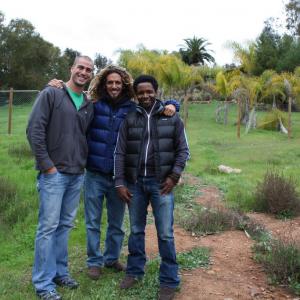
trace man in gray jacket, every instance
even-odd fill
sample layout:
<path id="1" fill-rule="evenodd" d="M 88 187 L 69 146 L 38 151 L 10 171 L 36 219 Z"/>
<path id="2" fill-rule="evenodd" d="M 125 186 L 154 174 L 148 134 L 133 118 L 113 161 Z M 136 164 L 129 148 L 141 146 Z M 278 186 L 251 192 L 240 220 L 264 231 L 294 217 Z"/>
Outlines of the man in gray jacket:
<path id="1" fill-rule="evenodd" d="M 39 172 L 37 182 L 40 203 L 38 225 L 35 242 L 35 254 L 32 279 L 37 294 L 41 299 L 50 300 L 58 300 L 62 297 L 56 292 L 56 285 L 72 288 L 77 288 L 79 284 L 70 277 L 68 270 L 68 240 L 69 232 L 72 227 L 78 206 L 81 186 L 82 186 L 88 150 L 86 135 L 87 130 L 93 117 L 93 106 L 83 93 L 84 86 L 91 80 L 93 72 L 93 62 L 88 56 L 77 56 L 71 69 L 71 77 L 62 90 L 48 86 L 41 92 L 35 102 L 29 121 L 27 129 L 27 136 L 36 160 L 36 167 Z"/>

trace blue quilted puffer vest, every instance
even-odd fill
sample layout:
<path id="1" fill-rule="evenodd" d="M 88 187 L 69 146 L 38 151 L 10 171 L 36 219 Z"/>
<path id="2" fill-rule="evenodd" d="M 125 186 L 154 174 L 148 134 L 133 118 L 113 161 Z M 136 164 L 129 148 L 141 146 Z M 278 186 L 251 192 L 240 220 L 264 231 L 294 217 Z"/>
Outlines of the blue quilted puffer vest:
<path id="1" fill-rule="evenodd" d="M 105 99 L 94 103 L 94 118 L 89 129 L 88 140 L 88 146 L 89 150 L 87 162 L 87 170 L 100 172 L 113 175 L 114 158 L 114 154 L 119 128 L 128 113 L 135 110 L 136 104 L 129 99 L 123 99 L 117 105 L 113 106 Z"/>

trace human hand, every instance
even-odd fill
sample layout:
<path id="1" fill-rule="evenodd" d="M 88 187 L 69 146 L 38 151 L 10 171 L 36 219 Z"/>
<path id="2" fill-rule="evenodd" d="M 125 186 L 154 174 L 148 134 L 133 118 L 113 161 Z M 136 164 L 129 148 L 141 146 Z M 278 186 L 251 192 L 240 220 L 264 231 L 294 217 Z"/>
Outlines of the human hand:
<path id="1" fill-rule="evenodd" d="M 52 174 L 57 173 L 57 171 L 56 167 L 51 167 L 51 168 L 45 171 L 44 174 Z"/>
<path id="2" fill-rule="evenodd" d="M 170 105 L 166 105 L 164 109 L 163 114 L 167 116 L 173 116 L 176 112 L 176 107 L 172 104 L 168 104 Z"/>
<path id="3" fill-rule="evenodd" d="M 164 182 L 163 181 L 162 188 L 160 194 L 163 195 L 169 194 L 171 192 L 175 185 L 175 182 L 169 177 L 168 176 Z"/>
<path id="4" fill-rule="evenodd" d="M 128 204 L 130 204 L 131 198 L 132 198 L 132 194 L 130 192 L 127 187 L 123 186 L 119 186 L 121 187 L 117 187 L 117 192 L 122 201 L 123 201 Z"/>
<path id="5" fill-rule="evenodd" d="M 63 87 L 64 82 L 61 80 L 55 79 L 53 79 L 49 81 L 48 84 L 50 86 L 57 88 L 62 89 Z"/>

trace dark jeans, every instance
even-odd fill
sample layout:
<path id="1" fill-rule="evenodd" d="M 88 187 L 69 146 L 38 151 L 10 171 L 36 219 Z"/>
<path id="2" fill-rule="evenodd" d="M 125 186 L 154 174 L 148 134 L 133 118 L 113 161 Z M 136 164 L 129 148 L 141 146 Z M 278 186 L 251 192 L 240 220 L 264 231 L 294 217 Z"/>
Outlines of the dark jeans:
<path id="1" fill-rule="evenodd" d="M 155 177 L 139 177 L 138 182 L 134 185 L 129 185 L 129 189 L 133 195 L 129 208 L 130 222 L 130 234 L 128 244 L 128 248 L 129 252 L 126 272 L 128 275 L 140 278 L 144 275 L 144 269 L 146 261 L 145 246 L 145 231 L 147 211 L 148 205 L 150 201 L 152 207 L 157 231 L 159 251 L 161 257 L 161 261 L 159 274 L 160 286 L 177 287 L 180 282 L 178 274 L 178 265 L 176 261 L 176 255 L 173 231 L 173 221 L 174 197 L 172 193 L 162 196 L 160 194 L 160 185 Z"/>

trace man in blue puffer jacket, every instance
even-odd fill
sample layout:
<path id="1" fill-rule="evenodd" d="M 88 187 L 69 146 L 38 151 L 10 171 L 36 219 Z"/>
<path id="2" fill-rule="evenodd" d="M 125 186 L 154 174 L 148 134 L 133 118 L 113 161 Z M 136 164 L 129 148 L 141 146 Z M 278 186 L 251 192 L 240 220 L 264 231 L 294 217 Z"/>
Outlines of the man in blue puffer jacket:
<path id="1" fill-rule="evenodd" d="M 88 142 L 89 152 L 87 162 L 84 190 L 85 215 L 87 235 L 87 265 L 88 269 L 87 273 L 90 278 L 96 280 L 100 278 L 103 266 L 110 267 L 117 271 L 124 271 L 125 267 L 119 260 L 124 234 L 122 227 L 125 209 L 125 204 L 119 197 L 114 186 L 113 170 L 114 162 L 113 156 L 117 140 L 119 128 L 128 113 L 136 110 L 136 104 L 133 100 L 134 96 L 132 85 L 132 78 L 128 72 L 124 69 L 116 66 L 108 66 L 95 76 L 90 85 L 89 94 L 92 99 L 97 99 L 94 105 L 94 118 L 91 125 L 88 136 Z M 107 216 L 108 225 L 107 228 L 104 253 L 100 251 L 100 228 L 104 197 L 106 198 Z M 164 114 L 169 115 L 175 114 L 175 108 L 179 110 L 179 105 L 175 100 L 170 100 L 165 108 Z"/>

